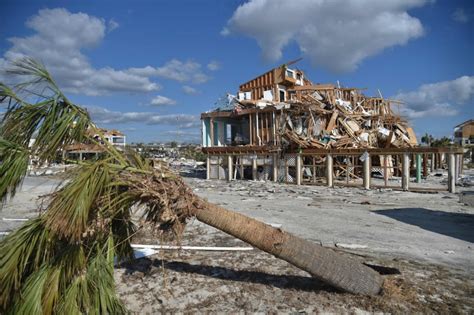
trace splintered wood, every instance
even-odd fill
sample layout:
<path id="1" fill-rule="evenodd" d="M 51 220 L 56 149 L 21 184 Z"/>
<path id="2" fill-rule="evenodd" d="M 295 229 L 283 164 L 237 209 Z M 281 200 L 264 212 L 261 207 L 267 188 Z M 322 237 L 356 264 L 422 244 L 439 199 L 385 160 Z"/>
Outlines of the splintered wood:
<path id="1" fill-rule="evenodd" d="M 400 102 L 384 99 L 379 91 L 379 97 L 368 97 L 361 93 L 361 89 L 341 87 L 338 81 L 337 86 L 332 84 L 314 84 L 305 77 L 298 85 L 284 76 L 286 69 L 283 65 L 241 86 L 239 96 L 215 110 L 201 115 L 203 119 L 220 117 L 224 120 L 232 119 L 232 126 L 236 126 L 236 130 L 244 136 L 248 135 L 249 141 L 238 145 L 276 145 L 284 147 L 336 149 L 363 148 L 396 148 L 413 147 L 418 144 L 414 131 L 402 117 L 394 112 L 391 105 Z M 297 70 L 299 76 L 304 72 Z"/>
<path id="2" fill-rule="evenodd" d="M 373 98 L 367 97 L 360 93 L 358 89 L 351 89 L 325 86 L 320 89 L 315 85 L 299 87 L 295 94 L 298 101 L 291 102 L 289 108 L 281 111 L 282 121 L 287 122 L 280 131 L 282 138 L 288 142 L 302 148 L 378 148 L 401 147 L 412 147 L 417 145 L 415 133 L 401 117 L 393 112 L 390 105 L 392 101 L 381 98 Z M 302 128 L 294 128 L 300 121 L 303 122 Z M 324 126 L 318 125 L 327 122 Z"/>

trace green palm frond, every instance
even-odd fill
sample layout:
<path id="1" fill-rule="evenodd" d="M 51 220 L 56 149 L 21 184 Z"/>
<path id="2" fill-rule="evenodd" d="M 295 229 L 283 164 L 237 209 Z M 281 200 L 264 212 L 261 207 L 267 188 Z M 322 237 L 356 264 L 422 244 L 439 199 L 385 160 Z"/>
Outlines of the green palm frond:
<path id="1" fill-rule="evenodd" d="M 55 239 L 44 226 L 40 217 L 29 221 L 23 225 L 20 229 L 9 235 L 0 242 L 0 251 L 2 254 L 0 258 L 0 309 L 12 304 L 12 302 L 19 298 L 19 291 L 25 281 L 31 274 L 39 269 L 41 265 L 50 260 L 54 256 Z"/>
<path id="2" fill-rule="evenodd" d="M 9 194 L 13 196 L 16 188 L 26 173 L 25 161 L 29 156 L 33 156 L 41 163 L 54 159 L 66 146 L 76 142 L 83 142 L 88 136 L 87 130 L 94 127 L 87 112 L 82 108 L 70 102 L 59 89 L 44 66 L 31 59 L 27 58 L 15 62 L 12 68 L 7 71 L 11 74 L 26 77 L 28 80 L 11 88 L 0 82 L 0 100 L 9 104 L 7 110 L 3 116 L 0 128 L 0 138 L 4 142 L 14 143 L 22 151 L 16 150 L 14 154 L 0 148 L 0 175 L 8 180 L 2 182 L 0 186 L 0 198 L 4 200 Z M 40 84 L 44 85 L 42 91 L 34 94 L 41 96 L 41 101 L 31 105 L 22 94 L 35 88 Z M 0 146 L 5 147 L 5 143 L 0 143 Z"/>
<path id="3" fill-rule="evenodd" d="M 50 74 L 46 69 L 43 64 L 30 57 L 25 57 L 17 60 L 13 62 L 13 67 L 9 68 L 6 72 L 11 75 L 24 77 L 27 79 L 17 84 L 15 88 L 22 91 L 31 92 L 41 84 L 44 88 L 50 89 L 54 93 L 63 96 L 61 91 L 56 84 L 52 78 Z M 38 95 L 37 92 L 33 94 Z"/>
<path id="4" fill-rule="evenodd" d="M 82 166 L 76 173 L 77 175 L 68 182 L 61 190 L 56 193 L 48 207 L 48 214 L 45 218 L 46 225 L 57 233 L 62 237 L 69 238 L 74 241 L 80 240 L 84 233 L 94 233 L 97 231 L 87 229 L 93 220 L 98 228 L 103 224 L 100 220 L 105 218 L 99 217 L 97 200 L 103 195 L 104 191 L 111 180 L 111 171 L 108 165 L 104 160 L 99 162 Z"/>
<path id="5" fill-rule="evenodd" d="M 8 195 L 14 195 L 17 187 L 21 184 L 22 180 L 26 173 L 28 168 L 29 154 L 28 150 L 22 146 L 13 142 L 4 139 L 0 137 L 0 179 L 1 177 L 0 186 L 0 198 L 2 202 L 5 202 Z"/>

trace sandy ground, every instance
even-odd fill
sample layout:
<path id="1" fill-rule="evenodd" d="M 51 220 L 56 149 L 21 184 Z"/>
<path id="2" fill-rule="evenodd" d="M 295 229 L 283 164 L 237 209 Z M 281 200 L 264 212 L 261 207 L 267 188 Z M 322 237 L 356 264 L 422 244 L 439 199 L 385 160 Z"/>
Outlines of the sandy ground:
<path id="1" fill-rule="evenodd" d="M 282 225 L 282 229 L 373 265 L 385 276 L 384 294 L 377 297 L 356 296 L 336 291 L 289 264 L 260 251 L 232 252 L 162 251 L 155 255 L 119 266 L 115 273 L 119 295 L 133 313 L 142 314 L 166 312 L 225 312 L 304 313 L 327 312 L 362 314 L 367 312 L 413 313 L 474 313 L 474 208 L 459 202 L 459 196 L 447 193 L 415 193 L 386 190 L 364 190 L 357 188 L 328 188 L 317 186 L 292 186 L 270 183 L 243 181 L 229 182 L 187 178 L 186 180 L 198 195 L 227 208 L 269 223 Z M 2 218 L 27 218 L 35 215 L 36 197 L 51 191 L 58 181 L 44 177 L 29 177 L 15 199 L 6 204 L 1 214 L 0 231 L 12 230 L 20 225 L 21 221 L 6 221 Z M 189 223 L 182 240 L 182 245 L 227 246 L 247 246 L 242 242 L 194 220 Z M 135 238 L 134 243 L 156 244 L 160 243 L 145 229 Z M 444 179 L 432 177 L 430 185 L 439 184 Z M 356 245 L 357 249 L 346 249 L 344 245 Z"/>

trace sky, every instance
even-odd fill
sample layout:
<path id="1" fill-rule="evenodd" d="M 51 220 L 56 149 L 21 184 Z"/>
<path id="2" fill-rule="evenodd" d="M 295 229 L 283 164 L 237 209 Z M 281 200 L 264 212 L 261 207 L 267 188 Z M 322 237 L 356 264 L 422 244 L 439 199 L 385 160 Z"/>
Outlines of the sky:
<path id="1" fill-rule="evenodd" d="M 295 66 L 304 71 L 309 79 L 316 83 L 339 83 L 343 86 L 365 88 L 365 95 L 378 95 L 379 89 L 384 97 L 405 101 L 394 109 L 409 120 L 420 139 L 425 132 L 437 137 L 452 136 L 454 126 L 474 117 L 474 1 L 424 0 L 261 0 L 239 1 L 234 0 L 136 1 L 51 1 L 1 0 L 0 5 L 0 71 L 9 67 L 12 60 L 28 55 L 42 62 L 72 101 L 86 107 L 94 120 L 102 127 L 119 129 L 127 135 L 127 142 L 200 142 L 200 113 L 212 109 L 217 99 L 227 93 L 235 94 L 240 84 L 288 61 L 303 57 Z M 8 82 L 9 78 L 0 72 L 0 80 Z"/>

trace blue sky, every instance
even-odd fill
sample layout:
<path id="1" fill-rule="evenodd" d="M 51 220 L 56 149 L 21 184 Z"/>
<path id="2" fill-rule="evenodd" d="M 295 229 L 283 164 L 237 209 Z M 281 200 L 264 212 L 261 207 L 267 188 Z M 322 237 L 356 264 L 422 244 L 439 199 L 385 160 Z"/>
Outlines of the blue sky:
<path id="1" fill-rule="evenodd" d="M 275 0 L 229 1 L 17 1 L 3 0 L 0 5 L 3 14 L 0 23 L 0 68 L 7 66 L 9 61 L 20 56 L 29 55 L 41 60 L 50 70 L 72 100 L 88 107 L 93 117 L 101 126 L 123 130 L 127 135 L 129 142 L 180 141 L 199 141 L 199 113 L 211 109 L 216 99 L 227 92 L 235 93 L 240 84 L 273 67 L 302 56 L 303 60 L 297 64 L 313 82 L 326 83 L 339 81 L 345 86 L 367 88 L 366 94 L 374 96 L 379 88 L 384 96 L 403 100 L 407 103 L 399 107 L 402 114 L 410 119 L 419 137 L 427 131 L 437 137 L 450 136 L 455 125 L 474 117 L 474 1 L 393 0 L 389 1 L 370 0 L 358 1 L 333 0 L 319 1 L 308 0 L 292 1 Z"/>

